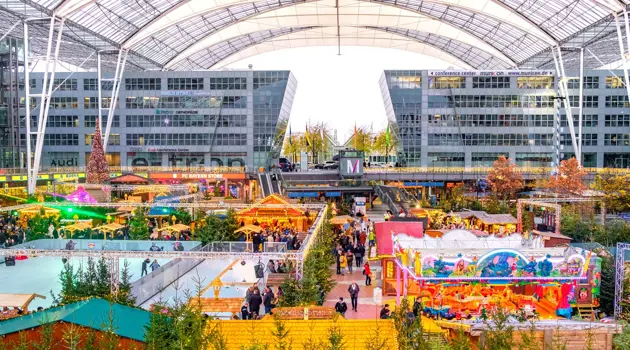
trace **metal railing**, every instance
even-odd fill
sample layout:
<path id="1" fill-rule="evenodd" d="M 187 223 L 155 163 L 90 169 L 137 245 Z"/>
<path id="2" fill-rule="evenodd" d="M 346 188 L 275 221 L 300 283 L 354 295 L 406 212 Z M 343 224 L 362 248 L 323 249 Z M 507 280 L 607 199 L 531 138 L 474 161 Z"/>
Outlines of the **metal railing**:
<path id="1" fill-rule="evenodd" d="M 92 239 L 72 239 L 74 246 L 73 250 L 104 251 L 150 251 L 150 248 L 154 245 L 161 249 L 161 251 L 173 251 L 175 241 L 159 241 L 137 240 L 114 240 Z M 70 239 L 41 239 L 33 241 L 27 242 L 10 247 L 13 249 L 27 249 L 50 250 L 65 250 Z M 197 247 L 201 246 L 201 242 L 197 241 L 178 241 L 183 247 L 185 251 L 190 251 Z"/>
<path id="2" fill-rule="evenodd" d="M 248 171 L 248 167 L 239 167 L 221 166 L 217 167 L 195 166 L 110 166 L 109 168 L 110 172 L 117 173 L 147 173 L 166 172 L 205 173 L 215 174 L 232 173 L 243 173 Z M 42 167 L 39 171 L 49 173 L 82 173 L 86 172 L 86 167 Z M 6 174 L 10 175 L 13 174 L 17 175 L 22 174 L 26 174 L 26 169 L 22 168 L 0 168 L 0 175 Z"/>
<path id="3" fill-rule="evenodd" d="M 364 168 L 364 173 L 432 173 L 437 174 L 456 173 L 487 174 L 493 167 L 472 167 L 468 168 L 464 167 L 378 167 L 380 168 L 374 167 L 368 168 Z M 630 174 L 630 168 L 582 168 L 588 174 Z M 527 174 L 549 174 L 556 169 L 550 167 L 516 167 L 515 170 L 520 173 Z"/>

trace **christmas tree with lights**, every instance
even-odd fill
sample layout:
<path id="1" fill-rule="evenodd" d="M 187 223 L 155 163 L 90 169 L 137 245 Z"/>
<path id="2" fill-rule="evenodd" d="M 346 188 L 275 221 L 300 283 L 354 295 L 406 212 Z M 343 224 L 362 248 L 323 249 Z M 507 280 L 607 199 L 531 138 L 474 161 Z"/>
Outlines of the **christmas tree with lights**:
<path id="1" fill-rule="evenodd" d="M 102 184 L 109 179 L 109 171 L 103 148 L 100 126 L 100 120 L 96 118 L 96 128 L 92 140 L 92 148 L 87 168 L 87 177 L 86 182 L 93 184 Z"/>

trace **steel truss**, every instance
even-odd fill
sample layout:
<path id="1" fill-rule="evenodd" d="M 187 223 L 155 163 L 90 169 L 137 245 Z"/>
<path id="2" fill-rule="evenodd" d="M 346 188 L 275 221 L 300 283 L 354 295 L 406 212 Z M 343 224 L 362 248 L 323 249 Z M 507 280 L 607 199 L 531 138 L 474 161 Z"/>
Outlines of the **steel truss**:
<path id="1" fill-rule="evenodd" d="M 625 275 L 625 252 L 630 250 L 630 243 L 617 243 L 616 249 L 615 278 L 615 288 L 614 311 L 614 315 L 615 319 L 619 319 L 622 315 L 622 307 L 621 303 L 622 301 L 623 287 Z"/>
<path id="2" fill-rule="evenodd" d="M 552 47 L 551 53 L 553 57 L 558 78 L 558 89 L 560 93 L 560 98 L 563 102 L 568 124 L 573 147 L 575 156 L 579 164 L 581 165 L 581 160 L 580 149 L 578 145 L 574 124 L 572 112 L 572 109 L 569 98 L 567 81 L 570 79 L 566 74 L 564 67 L 564 64 L 562 56 L 562 50 L 559 45 L 554 48 L 557 53 L 557 58 Z M 556 123 L 560 124 L 562 120 L 559 120 L 559 114 L 557 114 Z M 561 162 L 557 159 L 557 166 Z M 580 87 L 583 83 L 581 80 Z"/>
<path id="3" fill-rule="evenodd" d="M 43 206 L 48 207 L 66 208 L 85 207 L 100 207 L 115 208 L 123 206 L 136 208 L 139 207 L 147 208 L 156 206 L 160 207 L 177 208 L 197 208 L 220 209 L 234 209 L 236 210 L 249 208 L 252 206 L 247 204 L 219 203 L 204 202 L 182 203 L 139 203 L 129 202 L 107 203 L 85 203 L 63 202 L 46 202 L 42 203 L 36 203 L 19 205 L 6 207 L 0 207 L 0 212 L 8 212 L 35 207 Z M 276 204 L 266 204 L 257 206 L 257 208 L 271 208 L 288 209 L 292 208 L 313 209 L 322 209 L 326 206 L 315 204 L 298 204 L 294 205 Z"/>
<path id="4" fill-rule="evenodd" d="M 115 73 L 114 77 L 112 78 L 103 79 L 101 67 L 101 56 L 102 52 L 98 52 L 97 63 L 98 105 L 98 115 L 101 133 L 103 133 L 103 150 L 106 154 L 106 151 L 110 134 L 115 111 L 118 100 L 120 87 L 128 55 L 128 50 L 119 49 Z M 111 80 L 112 84 L 111 98 L 107 109 L 107 122 L 105 130 L 103 127 L 102 113 L 104 109 L 102 105 L 102 82 Z"/>
<path id="5" fill-rule="evenodd" d="M 45 68 L 42 86 L 42 92 L 39 94 L 32 94 L 30 87 L 30 68 L 29 61 L 30 57 L 29 34 L 29 20 L 25 20 L 23 25 L 24 29 L 24 59 L 25 103 L 27 162 L 27 171 L 28 175 L 27 184 L 27 190 L 29 194 L 34 194 L 37 180 L 46 130 L 46 128 L 53 86 L 59 54 L 65 18 L 58 19 L 55 15 L 50 17 L 50 23 L 46 55 L 44 56 Z M 39 96 L 40 100 L 37 128 L 37 132 L 31 132 L 31 99 Z M 32 153 L 32 135 L 36 136 L 34 157 Z M 56 30 L 57 34 L 55 44 L 54 52 L 52 50 L 55 31 L 55 26 L 59 26 Z"/>

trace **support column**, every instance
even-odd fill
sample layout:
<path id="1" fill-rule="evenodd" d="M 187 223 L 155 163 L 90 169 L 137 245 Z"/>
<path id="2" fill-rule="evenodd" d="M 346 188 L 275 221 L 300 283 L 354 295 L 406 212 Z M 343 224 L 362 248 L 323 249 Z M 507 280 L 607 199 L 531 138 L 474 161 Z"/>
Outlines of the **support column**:
<path id="1" fill-rule="evenodd" d="M 571 107 L 567 90 L 568 88 L 567 83 L 567 79 L 564 67 L 562 56 L 562 51 L 560 46 L 556 46 L 557 58 L 555 54 L 553 48 L 551 51 L 556 69 L 557 74 L 559 78 L 558 84 L 558 88 L 560 92 L 562 101 L 564 101 L 564 105 L 570 133 L 573 147 L 576 158 L 579 164 L 581 165 L 581 158 L 579 153 L 579 149 L 577 143 L 573 117 Z"/>
<path id="2" fill-rule="evenodd" d="M 108 111 L 108 118 L 104 136 L 103 145 L 103 149 L 105 153 L 108 145 L 108 141 L 111 130 L 112 122 L 114 118 L 114 114 L 119 94 L 120 86 L 122 79 L 128 54 L 128 50 L 120 49 L 118 54 L 117 65 L 113 82 L 111 99 Z"/>
<path id="3" fill-rule="evenodd" d="M 408 272 L 405 268 L 403 275 L 403 296 L 406 297 L 407 297 L 408 293 Z"/>
<path id="4" fill-rule="evenodd" d="M 119 279 L 120 274 L 119 269 L 119 259 L 118 257 L 114 257 L 109 259 L 110 286 L 111 294 L 115 294 L 118 293 L 119 289 L 119 283 L 120 277 Z"/>
<path id="5" fill-rule="evenodd" d="M 225 191 L 224 196 L 227 197 L 229 196 L 229 192 L 228 181 L 227 179 L 224 179 L 224 183 Z"/>
<path id="6" fill-rule="evenodd" d="M 624 81 L 628 98 L 630 99 L 630 82 L 627 65 L 627 52 L 623 42 L 623 35 L 621 30 L 621 26 L 618 13 L 613 13 L 615 20 L 616 27 L 621 58 L 624 76 Z M 628 19 L 627 12 L 624 11 L 623 13 L 626 26 L 628 25 Z M 628 42 L 628 50 L 630 50 L 630 38 L 627 38 Z M 627 34 L 630 34 L 628 27 L 625 28 Z"/>
<path id="7" fill-rule="evenodd" d="M 400 305 L 400 298 L 401 292 L 400 294 L 401 288 L 401 268 L 400 266 L 396 264 L 396 271 L 397 269 L 396 276 L 396 304 L 399 305 Z"/>

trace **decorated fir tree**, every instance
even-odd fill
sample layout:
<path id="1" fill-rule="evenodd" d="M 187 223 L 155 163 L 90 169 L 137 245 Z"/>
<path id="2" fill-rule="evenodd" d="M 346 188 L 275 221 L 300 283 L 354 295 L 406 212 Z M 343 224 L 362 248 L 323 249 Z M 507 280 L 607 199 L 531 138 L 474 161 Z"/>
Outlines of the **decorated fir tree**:
<path id="1" fill-rule="evenodd" d="M 106 160 L 102 142 L 102 137 L 100 127 L 100 120 L 96 118 L 96 128 L 92 140 L 92 148 L 87 168 L 87 183 L 96 184 L 100 184 L 109 179 L 109 172 L 108 165 Z"/>

